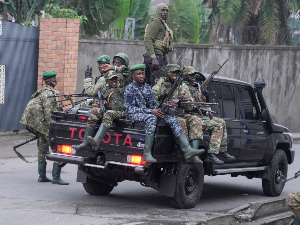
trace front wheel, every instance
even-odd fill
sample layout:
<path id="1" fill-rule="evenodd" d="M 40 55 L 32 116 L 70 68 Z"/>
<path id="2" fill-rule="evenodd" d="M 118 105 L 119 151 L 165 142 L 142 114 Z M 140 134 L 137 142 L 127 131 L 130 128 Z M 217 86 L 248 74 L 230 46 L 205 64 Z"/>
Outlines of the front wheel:
<path id="1" fill-rule="evenodd" d="M 106 184 L 99 182 L 88 177 L 86 179 L 86 183 L 83 183 L 83 188 L 84 186 L 85 191 L 91 195 L 107 195 L 112 191 L 114 187 L 112 187 Z"/>
<path id="2" fill-rule="evenodd" d="M 271 178 L 270 180 L 264 179 L 262 181 L 262 185 L 264 194 L 268 196 L 279 196 L 281 193 L 285 185 L 285 180 L 287 177 L 288 167 L 288 163 L 286 155 L 284 151 L 282 150 L 277 150 L 277 152 L 275 153 L 271 162 L 270 168 Z"/>
<path id="3" fill-rule="evenodd" d="M 202 165 L 191 164 L 187 164 L 181 163 L 178 168 L 177 174 L 177 178 L 175 190 L 174 197 L 170 198 L 170 204 L 174 207 L 180 209 L 186 209 L 195 207 L 199 200 L 202 193 L 204 181 L 204 170 Z"/>

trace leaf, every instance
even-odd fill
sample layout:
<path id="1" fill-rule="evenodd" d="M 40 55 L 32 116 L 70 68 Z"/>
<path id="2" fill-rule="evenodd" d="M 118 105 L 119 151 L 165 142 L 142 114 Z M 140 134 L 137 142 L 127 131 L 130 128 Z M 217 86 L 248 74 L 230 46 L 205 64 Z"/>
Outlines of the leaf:
<path id="1" fill-rule="evenodd" d="M 236 17 L 238 13 L 241 8 L 241 0 L 222 0 L 219 2 L 220 14 L 220 19 L 223 24 L 228 25 L 234 22 Z"/>
<path id="2" fill-rule="evenodd" d="M 129 17 L 134 17 L 136 13 L 139 8 L 140 0 L 136 0 L 132 0 L 131 7 L 129 13 Z M 142 1 L 144 0 L 141 0 Z"/>
<path id="3" fill-rule="evenodd" d="M 244 26 L 250 19 L 250 4 L 248 0 L 241 0 L 241 6 L 239 10 L 237 16 L 236 14 L 235 22 L 237 26 Z"/>
<path id="4" fill-rule="evenodd" d="M 122 7 L 121 14 L 120 14 L 118 19 L 117 20 L 116 22 L 115 20 L 115 29 L 124 29 L 125 21 L 127 17 L 129 17 L 130 4 L 130 0 L 124 0 L 120 1 L 122 2 Z"/>

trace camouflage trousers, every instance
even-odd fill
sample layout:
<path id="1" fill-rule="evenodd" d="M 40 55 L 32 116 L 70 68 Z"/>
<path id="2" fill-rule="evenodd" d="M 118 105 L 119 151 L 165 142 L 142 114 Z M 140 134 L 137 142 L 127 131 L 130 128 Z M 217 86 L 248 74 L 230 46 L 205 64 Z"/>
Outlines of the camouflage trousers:
<path id="1" fill-rule="evenodd" d="M 187 136 L 190 141 L 193 140 L 197 139 L 199 140 L 203 140 L 202 120 L 199 116 L 188 114 L 184 114 L 186 115 L 182 118 L 183 117 L 176 117 L 178 120 L 184 132 Z"/>
<path id="2" fill-rule="evenodd" d="M 227 150 L 227 134 L 226 125 L 225 121 L 219 118 L 213 117 L 211 120 L 209 117 L 205 116 L 203 117 L 202 118 L 202 129 L 211 132 L 211 137 L 209 145 L 208 153 L 212 153 L 217 154 L 220 152 L 226 152 Z"/>
<path id="3" fill-rule="evenodd" d="M 38 150 L 38 161 L 42 162 L 46 162 L 46 155 L 49 150 L 49 141 L 47 136 L 46 138 L 43 134 L 39 133 L 38 134 L 37 146 Z"/>
<path id="4" fill-rule="evenodd" d="M 295 216 L 300 219 L 300 189 L 299 191 L 292 193 L 287 196 L 286 201 L 287 206 L 291 209 Z"/>
<path id="5" fill-rule="evenodd" d="M 104 117 L 102 112 L 100 112 L 100 108 L 93 108 L 88 119 L 87 126 L 93 128 L 97 127 L 96 126 L 102 118 L 102 123 L 108 128 L 110 128 L 114 119 L 118 119 L 122 117 L 125 114 L 123 113 L 125 112 L 121 111 L 110 110 L 106 111 Z"/>
<path id="6" fill-rule="evenodd" d="M 152 137 L 155 133 L 156 126 L 158 119 L 157 117 L 151 114 L 138 113 L 136 114 L 132 114 L 126 115 L 125 119 L 130 120 L 136 122 L 145 122 L 145 131 L 146 135 L 152 135 Z M 178 121 L 175 117 L 169 116 L 165 116 L 163 119 L 170 127 L 173 133 L 176 137 L 180 136 L 183 132 L 183 131 Z"/>

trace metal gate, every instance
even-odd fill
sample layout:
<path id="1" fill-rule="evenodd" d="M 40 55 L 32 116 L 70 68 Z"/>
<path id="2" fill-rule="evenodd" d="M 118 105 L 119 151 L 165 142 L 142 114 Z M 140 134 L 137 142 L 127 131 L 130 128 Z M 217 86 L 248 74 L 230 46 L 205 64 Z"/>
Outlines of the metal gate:
<path id="1" fill-rule="evenodd" d="M 38 65 L 39 41 L 39 29 L 34 27 L 24 26 L 10 22 L 2 21 L 2 34 L 0 30 L 0 109 L 0 132 L 18 130 L 24 129 L 24 126 L 20 122 L 21 117 L 28 102 L 31 98 L 31 96 L 37 89 Z M 1 19 L 0 21 L 0 29 L 1 27 Z"/>

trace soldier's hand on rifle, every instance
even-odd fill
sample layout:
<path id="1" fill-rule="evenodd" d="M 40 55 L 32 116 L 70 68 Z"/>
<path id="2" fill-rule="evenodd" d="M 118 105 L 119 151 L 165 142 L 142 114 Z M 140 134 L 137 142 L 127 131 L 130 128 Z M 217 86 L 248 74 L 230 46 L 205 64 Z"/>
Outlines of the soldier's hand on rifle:
<path id="1" fill-rule="evenodd" d="M 202 94 L 206 94 L 208 91 L 207 90 L 207 86 L 205 85 L 201 85 L 200 89 Z"/>
<path id="2" fill-rule="evenodd" d="M 186 93 L 182 93 L 182 95 L 180 101 L 184 102 L 188 101 L 188 95 Z"/>
<path id="3" fill-rule="evenodd" d="M 164 118 L 164 113 L 159 110 L 161 109 L 152 109 L 152 114 L 159 118 Z"/>
<path id="4" fill-rule="evenodd" d="M 152 69 L 157 70 L 159 69 L 159 63 L 156 57 L 152 59 Z"/>
<path id="5" fill-rule="evenodd" d="M 172 100 L 171 101 L 167 101 L 165 104 L 164 102 L 165 106 L 173 107 L 173 108 L 178 106 L 178 103 Z"/>
<path id="6" fill-rule="evenodd" d="M 85 79 L 90 78 L 92 78 L 92 65 L 89 69 L 89 65 L 87 65 L 87 68 L 85 72 Z"/>

